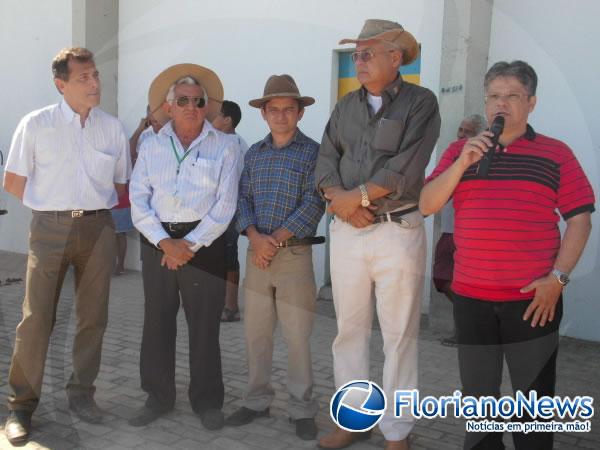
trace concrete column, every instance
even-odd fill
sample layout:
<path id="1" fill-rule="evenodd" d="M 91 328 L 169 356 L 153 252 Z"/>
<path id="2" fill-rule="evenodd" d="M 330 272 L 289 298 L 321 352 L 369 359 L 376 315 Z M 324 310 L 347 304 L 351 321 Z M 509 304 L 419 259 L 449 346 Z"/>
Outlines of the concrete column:
<path id="1" fill-rule="evenodd" d="M 444 5 L 442 56 L 440 78 L 439 103 L 442 122 L 440 136 L 437 146 L 436 161 L 438 161 L 450 142 L 456 140 L 456 131 L 463 116 L 477 113 L 483 114 L 483 79 L 488 67 L 488 56 L 490 41 L 493 0 L 445 0 Z M 431 290 L 430 315 L 429 319 L 434 326 L 450 330 L 452 326 L 451 305 L 444 295 L 438 293 L 432 284 Z M 435 219 L 433 239 L 430 246 L 432 252 L 440 234 L 440 222 L 438 214 Z"/>
<path id="2" fill-rule="evenodd" d="M 118 98 L 117 94 L 118 80 L 118 33 L 119 23 L 118 16 L 119 0 L 72 0 L 72 45 L 88 48 L 94 53 L 97 67 L 99 71 L 102 84 L 102 95 L 100 107 L 104 110 L 116 116 L 118 112 Z"/>

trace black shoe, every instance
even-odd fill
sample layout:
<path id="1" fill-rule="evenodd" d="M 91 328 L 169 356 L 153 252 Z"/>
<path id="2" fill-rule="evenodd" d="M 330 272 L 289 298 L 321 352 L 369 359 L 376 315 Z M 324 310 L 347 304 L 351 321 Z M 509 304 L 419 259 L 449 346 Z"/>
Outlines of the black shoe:
<path id="1" fill-rule="evenodd" d="M 295 432 L 298 437 L 303 440 L 312 440 L 316 439 L 318 431 L 317 427 L 315 423 L 314 418 L 304 418 L 295 420 Z"/>
<path id="2" fill-rule="evenodd" d="M 269 417 L 269 408 L 262 411 L 256 411 L 245 407 L 241 407 L 230 416 L 226 419 L 225 424 L 232 426 L 239 426 L 244 425 L 250 423 L 255 419 L 261 417 Z"/>
<path id="3" fill-rule="evenodd" d="M 202 424 L 206 429 L 211 430 L 218 430 L 223 428 L 224 422 L 224 415 L 222 411 L 218 409 L 208 409 L 200 414 L 200 419 Z"/>
<path id="4" fill-rule="evenodd" d="M 128 420 L 128 424 L 135 427 L 139 427 L 144 426 L 154 421 L 167 412 L 153 409 L 145 405 L 138 410 L 137 410 L 133 417 Z"/>
<path id="5" fill-rule="evenodd" d="M 10 412 L 5 424 L 5 434 L 8 441 L 14 446 L 23 445 L 28 441 L 31 428 L 31 419 L 32 413 L 24 410 L 14 410 Z"/>
<path id="6" fill-rule="evenodd" d="M 78 395 L 69 397 L 69 408 L 84 422 L 95 424 L 101 423 L 103 419 L 103 413 L 97 405 L 93 397 L 86 395 Z"/>

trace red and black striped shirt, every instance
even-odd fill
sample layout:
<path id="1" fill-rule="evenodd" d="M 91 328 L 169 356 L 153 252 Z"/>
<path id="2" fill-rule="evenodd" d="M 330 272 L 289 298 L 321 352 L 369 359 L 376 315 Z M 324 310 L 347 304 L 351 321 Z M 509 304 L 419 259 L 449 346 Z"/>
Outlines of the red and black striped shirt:
<path id="1" fill-rule="evenodd" d="M 548 274 L 552 269 L 560 246 L 559 213 L 565 220 L 583 212 L 593 212 L 595 200 L 591 185 L 571 149 L 562 142 L 537 133 L 528 124 L 526 134 L 505 148 L 501 147 L 495 152 L 487 178 L 483 179 L 477 175 L 477 164 L 470 166 L 463 175 L 453 194 L 455 214 L 454 238 L 456 247 L 452 290 L 460 295 L 492 301 L 522 300 L 532 298 L 531 292 L 523 294 L 518 291 L 534 280 Z M 449 167 L 460 155 L 465 139 L 450 144 L 436 168 L 426 181 L 433 179 Z"/>

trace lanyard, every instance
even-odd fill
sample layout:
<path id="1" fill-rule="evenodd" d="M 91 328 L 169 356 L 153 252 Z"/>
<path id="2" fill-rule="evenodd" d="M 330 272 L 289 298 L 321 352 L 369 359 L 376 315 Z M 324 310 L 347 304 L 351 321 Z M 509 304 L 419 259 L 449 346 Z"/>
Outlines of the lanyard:
<path id="1" fill-rule="evenodd" d="M 182 163 L 187 157 L 191 152 L 191 148 L 190 148 L 186 151 L 182 157 L 180 157 L 178 153 L 175 145 L 172 136 L 169 136 L 170 138 L 171 143 L 173 151 L 177 161 L 177 166 L 176 175 L 178 176 L 180 171 L 180 167 Z"/>

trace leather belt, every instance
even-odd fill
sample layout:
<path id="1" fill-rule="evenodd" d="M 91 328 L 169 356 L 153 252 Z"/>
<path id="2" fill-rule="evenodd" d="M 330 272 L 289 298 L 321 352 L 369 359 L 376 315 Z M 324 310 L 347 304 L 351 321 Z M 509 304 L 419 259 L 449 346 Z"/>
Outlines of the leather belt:
<path id="1" fill-rule="evenodd" d="M 34 210 L 33 212 L 37 214 L 43 214 L 54 215 L 62 217 L 80 218 L 85 216 L 105 214 L 110 211 L 107 209 L 99 209 L 97 210 L 78 210 L 56 211 L 42 211 Z"/>
<path id="2" fill-rule="evenodd" d="M 282 248 L 295 246 L 306 245 L 310 245 L 321 244 L 325 242 L 325 237 L 321 236 L 315 236 L 317 237 L 295 238 L 291 238 L 278 244 L 277 248 Z"/>
<path id="3" fill-rule="evenodd" d="M 379 215 L 375 216 L 374 223 L 378 223 L 393 222 L 401 223 L 404 221 L 403 216 L 419 210 L 418 205 L 413 206 L 404 210 Z"/>
<path id="4" fill-rule="evenodd" d="M 161 222 L 164 230 L 168 233 L 171 238 L 178 239 L 182 238 L 195 228 L 201 221 L 199 220 L 192 222 Z"/>

